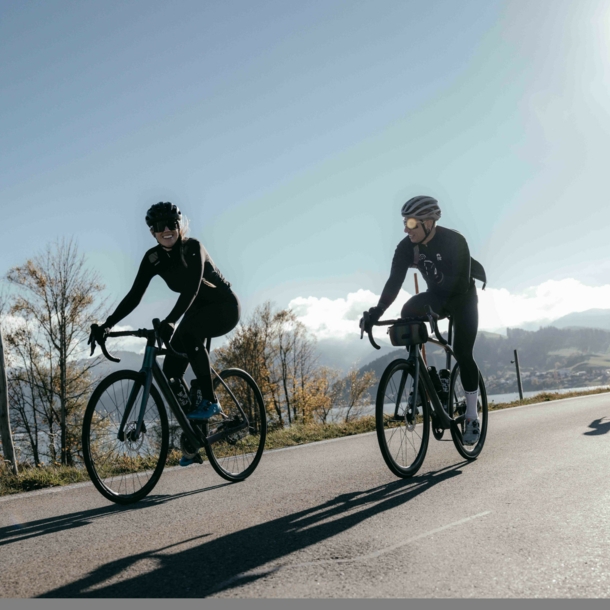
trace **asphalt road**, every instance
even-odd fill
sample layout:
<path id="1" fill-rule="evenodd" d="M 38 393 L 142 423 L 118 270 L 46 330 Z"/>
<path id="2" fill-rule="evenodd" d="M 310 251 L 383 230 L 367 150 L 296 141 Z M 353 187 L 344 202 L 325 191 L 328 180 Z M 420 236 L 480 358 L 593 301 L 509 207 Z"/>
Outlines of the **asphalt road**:
<path id="1" fill-rule="evenodd" d="M 610 396 L 606 394 L 492 412 L 487 442 L 480 459 L 467 464 L 459 457 L 450 440 L 431 441 L 424 467 L 413 480 L 396 480 L 383 463 L 374 433 L 265 454 L 253 477 L 242 483 L 228 485 L 206 465 L 166 471 L 151 496 L 133 507 L 119 507 L 105 501 L 90 484 L 0 499 L 0 596 L 5 597 L 331 597 L 502 597 L 537 598 L 610 597 Z"/>

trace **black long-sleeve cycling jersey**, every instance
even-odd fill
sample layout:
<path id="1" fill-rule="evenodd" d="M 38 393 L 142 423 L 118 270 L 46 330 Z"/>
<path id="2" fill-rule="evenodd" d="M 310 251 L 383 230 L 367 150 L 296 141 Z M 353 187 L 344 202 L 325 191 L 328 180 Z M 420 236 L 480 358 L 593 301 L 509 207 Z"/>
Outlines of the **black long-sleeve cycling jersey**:
<path id="1" fill-rule="evenodd" d="M 171 250 L 167 251 L 159 245 L 147 251 L 141 263 L 132 288 L 106 321 L 105 326 L 112 327 L 132 312 L 140 302 L 150 282 L 155 275 L 159 275 L 172 291 L 180 293 L 178 300 L 166 319 L 169 323 L 175 323 L 195 301 L 202 304 L 236 300 L 229 284 L 221 274 L 203 245 L 197 239 L 187 238 L 176 244 Z"/>
<path id="2" fill-rule="evenodd" d="M 426 282 L 429 291 L 445 298 L 449 298 L 467 292 L 472 283 L 471 274 L 471 262 L 482 269 L 478 262 L 472 261 L 467 243 L 464 237 L 456 231 L 442 227 L 437 226 L 435 235 L 426 245 L 420 244 L 414 245 L 408 236 L 399 243 L 395 251 L 392 263 L 390 276 L 386 283 L 379 300 L 379 306 L 385 311 L 395 300 L 405 279 L 408 268 L 415 267 L 420 271 Z"/>

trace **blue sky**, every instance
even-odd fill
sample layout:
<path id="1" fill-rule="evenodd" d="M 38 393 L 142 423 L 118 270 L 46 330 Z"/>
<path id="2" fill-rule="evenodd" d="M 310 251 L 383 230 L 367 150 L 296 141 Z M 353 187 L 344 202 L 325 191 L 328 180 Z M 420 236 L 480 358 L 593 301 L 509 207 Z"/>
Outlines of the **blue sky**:
<path id="1" fill-rule="evenodd" d="M 129 288 L 144 251 L 153 244 L 142 219 L 149 205 L 160 200 L 174 200 L 190 218 L 193 236 L 201 239 L 240 297 L 246 314 L 268 298 L 283 306 L 298 303 L 305 320 L 330 315 L 322 300 L 344 311 L 375 300 L 387 276 L 394 247 L 402 237 L 400 204 L 415 193 L 436 195 L 444 211 L 441 224 L 464 233 L 474 256 L 485 265 L 490 282 L 483 305 L 496 313 L 522 302 L 523 318 L 545 319 L 566 311 L 605 306 L 610 265 L 606 232 L 610 215 L 606 200 L 606 151 L 609 132 L 610 6 L 601 0 L 326 1 L 133 2 L 56 2 L 0 3 L 0 207 L 11 228 L 2 240 L 1 274 L 30 257 L 55 238 L 74 237 L 107 287 L 108 298 L 117 302 Z M 140 310 L 124 322 L 138 325 L 170 310 L 174 297 L 159 279 L 151 287 Z M 489 313 L 483 326 L 498 327 L 521 320 Z"/>

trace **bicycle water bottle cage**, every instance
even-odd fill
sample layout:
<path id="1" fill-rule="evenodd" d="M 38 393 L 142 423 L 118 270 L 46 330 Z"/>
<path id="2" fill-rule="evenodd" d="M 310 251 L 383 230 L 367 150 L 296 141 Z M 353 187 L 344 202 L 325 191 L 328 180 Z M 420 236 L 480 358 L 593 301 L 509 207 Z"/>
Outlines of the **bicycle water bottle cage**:
<path id="1" fill-rule="evenodd" d="M 388 328 L 388 335 L 393 346 L 411 346 L 425 343 L 428 339 L 428 332 L 424 322 L 420 322 L 412 323 L 406 322 L 404 323 L 398 323 Z"/>

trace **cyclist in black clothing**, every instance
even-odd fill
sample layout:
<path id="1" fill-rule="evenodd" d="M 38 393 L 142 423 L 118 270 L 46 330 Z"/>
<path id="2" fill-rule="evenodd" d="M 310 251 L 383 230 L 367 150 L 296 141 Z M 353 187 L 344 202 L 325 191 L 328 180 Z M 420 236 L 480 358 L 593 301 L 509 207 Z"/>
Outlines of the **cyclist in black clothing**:
<path id="1" fill-rule="evenodd" d="M 146 222 L 159 245 L 146 252 L 132 287 L 129 292 L 102 326 L 96 329 L 97 339 L 103 339 L 108 330 L 134 310 L 140 302 L 152 278 L 157 274 L 163 279 L 171 290 L 180 294 L 174 307 L 160 325 L 160 334 L 176 351 L 186 353 L 200 386 L 203 398 L 200 404 L 186 416 L 194 420 L 204 420 L 222 411 L 213 390 L 209 358 L 204 342 L 208 337 L 216 337 L 226 334 L 236 326 L 240 317 L 240 306 L 239 301 L 205 249 L 199 241 L 186 237 L 185 227 L 181 225 L 181 213 L 177 206 L 169 202 L 161 202 L 151 206 L 146 215 Z M 183 378 L 188 362 L 169 353 L 165 358 L 163 369 L 175 394 L 183 406 L 189 403 Z M 182 315 L 182 320 L 176 329 L 176 323 Z"/>
<path id="2" fill-rule="evenodd" d="M 436 225 L 442 213 L 435 198 L 418 195 L 404 204 L 401 210 L 407 235 L 397 246 L 392 263 L 391 272 L 377 305 L 369 310 L 371 322 L 376 323 L 396 298 L 404 281 L 409 267 L 415 267 L 420 271 L 427 284 L 427 291 L 414 296 L 407 301 L 401 310 L 401 318 L 425 315 L 427 306 L 443 317 L 451 315 L 454 326 L 453 350 L 460 367 L 460 374 L 467 401 L 466 426 L 464 437 L 465 444 L 476 444 L 481 429 L 477 417 L 477 404 L 479 371 L 473 356 L 473 349 L 478 327 L 478 299 L 473 278 L 485 281 L 485 274 L 482 266 L 471 257 L 466 240 L 459 232 Z"/>

